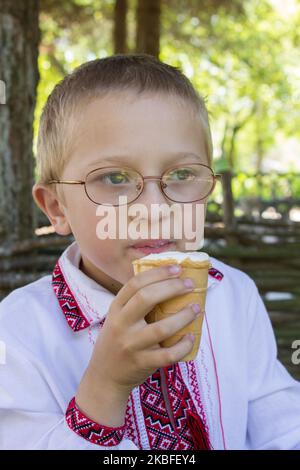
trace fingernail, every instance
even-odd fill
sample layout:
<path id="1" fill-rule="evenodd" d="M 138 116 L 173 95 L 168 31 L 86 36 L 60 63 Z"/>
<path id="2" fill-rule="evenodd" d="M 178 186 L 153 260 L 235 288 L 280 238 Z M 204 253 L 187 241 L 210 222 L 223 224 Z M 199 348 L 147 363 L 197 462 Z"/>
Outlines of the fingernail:
<path id="1" fill-rule="evenodd" d="M 200 306 L 197 304 L 192 304 L 191 306 L 193 310 L 195 313 L 199 313 L 200 311 Z"/>
<path id="2" fill-rule="evenodd" d="M 176 274 L 180 272 L 180 267 L 176 265 L 172 265 L 168 267 L 168 270 L 170 274 Z"/>
<path id="3" fill-rule="evenodd" d="M 187 335 L 189 340 L 191 340 L 192 344 L 194 342 L 195 336 L 194 335 L 190 333 L 190 334 Z"/>
<path id="4" fill-rule="evenodd" d="M 193 288 L 194 286 L 194 284 L 192 280 L 190 279 L 185 279 L 184 282 L 185 287 L 188 288 Z"/>

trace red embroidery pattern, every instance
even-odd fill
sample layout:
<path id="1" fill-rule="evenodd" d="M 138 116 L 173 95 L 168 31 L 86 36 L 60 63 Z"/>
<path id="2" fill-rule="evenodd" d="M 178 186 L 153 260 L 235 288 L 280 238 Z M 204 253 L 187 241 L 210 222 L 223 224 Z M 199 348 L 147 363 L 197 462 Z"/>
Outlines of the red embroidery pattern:
<path id="1" fill-rule="evenodd" d="M 105 446 L 117 446 L 123 438 L 125 430 L 125 424 L 122 426 L 113 428 L 100 425 L 87 417 L 80 411 L 75 402 L 75 397 L 73 397 L 70 402 L 67 408 L 65 417 L 68 425 L 75 433 L 94 444 Z"/>
<path id="2" fill-rule="evenodd" d="M 224 276 L 220 271 L 215 268 L 210 268 L 209 271 L 209 275 L 213 277 L 219 281 L 221 281 L 222 280 Z"/>
<path id="3" fill-rule="evenodd" d="M 204 411 L 204 408 L 200 398 L 200 393 L 197 380 L 196 373 L 195 365 L 194 361 L 189 361 L 185 364 L 187 365 L 188 375 L 188 380 L 191 386 L 193 396 L 195 397 L 195 400 L 200 411 L 200 415 L 202 419 L 202 421 L 207 433 L 208 432 L 208 428 Z"/>
<path id="4" fill-rule="evenodd" d="M 124 437 L 132 441 L 139 449 L 143 449 L 141 438 L 142 438 L 138 423 L 138 414 L 136 409 L 135 402 L 133 395 L 133 393 L 131 393 L 128 401 L 125 420 L 126 428 Z"/>
<path id="5" fill-rule="evenodd" d="M 53 271 L 52 278 L 52 283 L 53 289 L 60 305 L 64 315 L 68 323 L 72 330 L 76 332 L 86 328 L 90 325 L 89 321 L 85 317 L 82 312 L 77 303 L 74 296 L 64 278 L 63 274 L 61 270 L 58 262 L 57 262 Z"/>
<path id="6" fill-rule="evenodd" d="M 140 396 L 150 445 L 150 449 L 175 450 L 210 449 L 210 447 L 207 430 L 203 424 L 202 420 L 197 414 L 195 406 L 187 388 L 183 380 L 179 366 L 177 364 L 164 368 L 167 380 L 167 387 L 176 430 L 173 428 L 170 422 L 161 390 L 159 369 L 140 386 Z"/>

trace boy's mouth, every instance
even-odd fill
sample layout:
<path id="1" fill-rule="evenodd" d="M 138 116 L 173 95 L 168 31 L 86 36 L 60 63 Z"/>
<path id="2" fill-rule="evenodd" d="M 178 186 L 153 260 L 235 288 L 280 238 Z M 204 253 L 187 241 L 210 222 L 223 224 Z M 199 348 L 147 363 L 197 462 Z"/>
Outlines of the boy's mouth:
<path id="1" fill-rule="evenodd" d="M 143 241 L 132 244 L 129 248 L 133 249 L 140 252 L 144 254 L 157 253 L 164 252 L 162 251 L 174 250 L 175 248 L 175 243 L 171 240 L 143 240 Z"/>

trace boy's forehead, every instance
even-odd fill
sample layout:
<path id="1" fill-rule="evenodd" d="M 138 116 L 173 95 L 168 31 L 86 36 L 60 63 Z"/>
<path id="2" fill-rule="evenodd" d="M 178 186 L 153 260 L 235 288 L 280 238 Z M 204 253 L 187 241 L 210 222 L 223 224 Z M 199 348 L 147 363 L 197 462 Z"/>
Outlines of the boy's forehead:
<path id="1" fill-rule="evenodd" d="M 106 166 L 124 163 L 128 164 L 137 163 L 141 160 L 146 158 L 157 158 L 165 164 L 177 163 L 179 159 L 201 161 L 206 164 L 205 135 L 201 118 L 192 114 L 190 109 L 178 108 L 179 116 L 174 116 L 173 102 L 168 110 L 170 100 L 159 109 L 165 113 L 166 119 L 152 112 L 148 115 L 139 109 L 136 115 L 132 109 L 131 104 L 137 103 L 138 99 L 132 100 L 125 96 L 110 96 L 92 100 L 82 107 L 74 134 L 73 147 L 71 157 L 77 160 L 76 165 L 87 170 L 102 164 Z M 148 95 L 146 109 L 154 110 L 159 101 L 153 104 L 152 100 L 158 97 Z M 110 101 L 111 107 L 103 106 Z"/>
<path id="2" fill-rule="evenodd" d="M 192 105 L 188 100 L 181 97 L 170 94 L 159 92 L 145 92 L 138 94 L 137 91 L 119 91 L 108 93 L 102 96 L 98 96 L 90 97 L 78 103 L 77 110 L 82 118 L 97 115 L 107 118 L 112 116 L 116 119 L 124 115 L 128 118 L 134 114 L 142 114 L 142 116 L 151 118 L 153 111 L 160 111 L 160 114 L 154 113 L 152 118 L 162 117 L 162 114 L 182 114 L 189 115 L 191 119 L 194 119 L 198 113 L 195 109 L 195 105 Z M 83 123 L 87 121 L 83 120 Z"/>
<path id="3" fill-rule="evenodd" d="M 76 116 L 77 128 L 76 130 L 78 138 L 83 137 L 98 139 L 112 138 L 111 134 L 117 131 L 118 135 L 113 135 L 113 139 L 120 141 L 124 137 L 129 138 L 133 143 L 137 141 L 140 135 L 143 139 L 154 132 L 156 138 L 173 141 L 177 136 L 188 132 L 191 134 L 194 132 L 199 135 L 203 129 L 203 119 L 199 112 L 197 114 L 189 103 L 178 105 L 176 101 L 172 102 L 170 98 L 161 100 L 159 97 L 155 96 L 145 98 L 141 97 L 133 102 L 124 100 L 117 97 L 106 97 L 93 100 L 77 109 Z M 156 142 L 151 142 L 152 146 Z M 173 133 L 177 135 L 171 135 Z"/>

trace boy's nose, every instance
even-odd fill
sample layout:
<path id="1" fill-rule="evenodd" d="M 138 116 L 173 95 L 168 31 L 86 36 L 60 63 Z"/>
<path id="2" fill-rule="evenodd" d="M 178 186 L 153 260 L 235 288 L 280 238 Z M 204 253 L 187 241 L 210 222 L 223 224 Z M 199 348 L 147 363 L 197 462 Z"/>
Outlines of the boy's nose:
<path id="1" fill-rule="evenodd" d="M 143 191 L 135 202 L 142 204 L 148 205 L 155 204 L 161 204 L 165 203 L 169 204 L 170 202 L 166 197 L 162 191 L 161 188 L 160 182 L 157 178 L 157 180 L 153 179 L 148 179 L 150 180 L 145 180 L 144 185 Z"/>
<path id="2" fill-rule="evenodd" d="M 151 179 L 145 181 L 144 187 L 142 192 L 139 197 L 132 203 L 143 204 L 146 212 L 139 216 L 142 232 L 146 231 L 147 233 L 142 236 L 142 238 L 151 238 L 164 233 L 164 238 L 173 238 L 172 233 L 172 225 L 169 210 L 166 210 L 166 206 L 171 206 L 172 202 L 164 194 L 161 189 L 159 180 L 149 180 Z M 151 207 L 155 203 L 158 211 Z M 146 226 L 141 222 L 146 220 Z M 132 218 L 136 219 L 136 215 Z"/>

